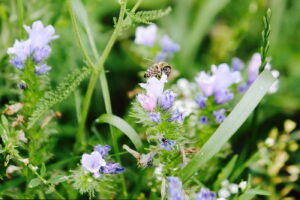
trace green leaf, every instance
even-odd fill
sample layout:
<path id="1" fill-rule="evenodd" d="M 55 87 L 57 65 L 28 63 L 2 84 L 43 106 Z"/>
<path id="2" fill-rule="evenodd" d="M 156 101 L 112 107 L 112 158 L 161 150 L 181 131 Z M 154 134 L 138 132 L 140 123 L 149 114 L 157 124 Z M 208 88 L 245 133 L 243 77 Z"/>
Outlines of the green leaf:
<path id="1" fill-rule="evenodd" d="M 201 149 L 186 166 L 182 169 L 180 174 L 181 178 L 184 182 L 189 179 L 189 177 L 199 170 L 199 168 L 214 156 L 231 137 L 245 121 L 262 99 L 268 90 L 275 80 L 270 71 L 265 69 L 251 86 L 233 110 L 210 138 L 204 145 Z"/>
<path id="2" fill-rule="evenodd" d="M 42 163 L 42 167 L 41 168 L 40 173 L 42 177 L 45 177 L 46 173 L 46 167 L 44 163 Z"/>
<path id="3" fill-rule="evenodd" d="M 257 195 L 261 195 L 266 196 L 270 195 L 270 193 L 266 191 L 256 188 L 248 190 L 245 193 L 238 197 L 238 200 L 251 200 Z"/>
<path id="4" fill-rule="evenodd" d="M 127 135 L 134 145 L 135 145 L 136 149 L 141 149 L 142 145 L 141 139 L 139 137 L 135 130 L 125 121 L 117 116 L 110 114 L 103 114 L 95 121 L 98 123 L 107 123 L 114 126 Z"/>
<path id="5" fill-rule="evenodd" d="M 217 181 L 215 181 L 214 185 L 214 189 L 216 192 L 219 188 L 220 184 L 223 180 L 227 179 L 232 172 L 235 166 L 238 156 L 236 154 L 228 163 L 218 175 Z"/>
<path id="6" fill-rule="evenodd" d="M 39 178 L 35 178 L 31 180 L 28 185 L 29 188 L 33 188 L 41 184 L 42 183 L 40 179 Z"/>
<path id="7" fill-rule="evenodd" d="M 140 11 L 135 13 L 131 12 L 127 12 L 127 15 L 134 21 L 140 23 L 150 24 L 152 23 L 151 21 L 158 19 L 170 13 L 172 9 L 170 8 L 172 7 L 169 7 L 164 10 L 161 9 L 148 11 Z"/>
<path id="8" fill-rule="evenodd" d="M 36 108 L 33 112 L 29 119 L 28 126 L 27 128 L 30 129 L 43 114 L 49 109 L 56 104 L 59 103 L 69 97 L 84 79 L 89 75 L 90 71 L 90 69 L 86 67 L 83 68 L 79 70 L 77 70 L 65 77 L 65 78 L 62 83 L 60 83 L 56 89 L 48 92 L 41 98 L 37 104 Z"/>
<path id="9" fill-rule="evenodd" d="M 54 177 L 53 177 L 48 181 L 53 184 L 57 184 L 65 181 L 68 179 L 66 176 L 62 175 L 58 175 Z"/>
<path id="10" fill-rule="evenodd" d="M 90 45 L 95 58 L 98 59 L 99 57 L 95 42 L 92 32 L 91 27 L 89 23 L 88 15 L 86 11 L 84 6 L 83 5 L 80 0 L 71 0 L 72 4 L 71 4 L 74 11 L 76 15 L 79 20 L 79 21 L 83 26 L 86 32 L 88 39 Z"/>

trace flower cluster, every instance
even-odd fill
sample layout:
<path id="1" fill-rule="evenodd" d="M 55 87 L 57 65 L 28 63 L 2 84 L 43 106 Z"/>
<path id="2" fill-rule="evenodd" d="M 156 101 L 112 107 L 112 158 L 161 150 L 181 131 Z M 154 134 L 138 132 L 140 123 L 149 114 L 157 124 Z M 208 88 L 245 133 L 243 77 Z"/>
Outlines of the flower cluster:
<path id="1" fill-rule="evenodd" d="M 195 199 L 196 200 L 216 200 L 216 194 L 205 188 L 201 188 L 200 192 L 198 193 Z"/>
<path id="2" fill-rule="evenodd" d="M 37 75 L 41 75 L 45 73 L 51 69 L 51 67 L 43 63 L 42 63 L 48 56 L 51 52 L 51 48 L 48 43 L 53 40 L 59 38 L 55 33 L 53 26 L 49 25 L 45 27 L 41 21 L 37 21 L 32 24 L 32 27 L 30 27 L 25 25 L 24 27 L 29 36 L 28 40 L 20 41 L 16 40 L 13 47 L 8 48 L 7 53 L 13 56 L 10 62 L 14 66 L 19 69 L 24 69 L 26 61 L 29 59 L 35 64 L 35 72 Z"/>
<path id="3" fill-rule="evenodd" d="M 183 114 L 177 109 L 172 109 L 175 99 L 176 95 L 173 91 L 169 90 L 164 91 L 164 85 L 167 81 L 167 77 L 164 73 L 160 80 L 155 77 L 150 77 L 147 81 L 147 83 L 141 83 L 140 86 L 146 90 L 146 94 L 138 94 L 137 99 L 140 104 L 144 110 L 148 112 L 149 120 L 154 123 L 158 125 L 163 122 L 169 122 L 182 123 L 184 119 Z M 173 150 L 173 146 L 176 142 L 172 140 L 168 140 L 164 138 L 160 138 L 160 145 L 161 149 L 169 150 Z M 162 115 L 163 116 L 168 116 L 168 119 L 163 119 Z"/>
<path id="4" fill-rule="evenodd" d="M 171 58 L 173 54 L 174 53 L 180 50 L 180 46 L 176 43 L 167 35 L 163 35 L 162 37 L 158 38 L 157 30 L 157 26 L 154 24 L 152 24 L 147 27 L 137 27 L 135 37 L 136 35 L 134 43 L 138 44 L 143 45 L 149 48 L 158 49 L 160 50 L 156 53 L 156 60 L 157 62 L 164 61 Z"/>
<path id="5" fill-rule="evenodd" d="M 221 184 L 221 188 L 218 192 L 219 199 L 217 200 L 225 200 L 245 190 L 247 185 L 247 182 L 245 181 L 240 182 L 240 184 L 239 185 L 234 183 L 231 183 L 227 180 L 223 180 Z"/>
<path id="6" fill-rule="evenodd" d="M 94 151 L 90 154 L 83 154 L 82 157 L 81 161 L 83 168 L 92 173 L 95 178 L 99 178 L 101 175 L 101 173 L 108 174 L 119 174 L 123 172 L 124 172 L 125 168 L 119 166 L 119 163 L 106 162 L 104 159 L 107 155 L 111 148 L 111 147 L 107 145 L 103 146 L 102 145 L 98 145 L 94 147 Z"/>

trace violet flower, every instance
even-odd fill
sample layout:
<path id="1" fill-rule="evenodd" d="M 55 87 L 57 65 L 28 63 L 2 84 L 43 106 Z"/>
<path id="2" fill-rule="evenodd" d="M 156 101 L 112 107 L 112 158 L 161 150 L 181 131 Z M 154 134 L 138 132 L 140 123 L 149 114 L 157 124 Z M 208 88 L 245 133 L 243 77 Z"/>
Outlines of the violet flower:
<path id="1" fill-rule="evenodd" d="M 165 150 L 170 151 L 174 150 L 174 146 L 176 142 L 172 140 L 169 140 L 162 138 L 160 140 L 160 148 Z"/>
<path id="2" fill-rule="evenodd" d="M 156 98 L 155 99 L 159 98 L 162 94 L 163 93 L 164 85 L 167 81 L 167 76 L 164 74 L 163 74 L 160 80 L 155 77 L 152 77 L 147 80 L 147 83 L 140 83 L 140 86 L 146 90 L 147 94 L 148 95 L 152 95 Z"/>
<path id="3" fill-rule="evenodd" d="M 125 170 L 125 168 L 123 167 L 119 167 L 119 163 L 106 163 L 106 165 L 101 167 L 102 172 L 106 174 L 119 174 L 124 172 Z"/>
<path id="4" fill-rule="evenodd" d="M 225 109 L 221 109 L 219 110 L 213 111 L 213 114 L 217 123 L 220 123 L 224 121 L 225 117 Z"/>
<path id="5" fill-rule="evenodd" d="M 171 176 L 169 176 L 168 178 L 167 176 L 168 184 L 168 199 L 171 200 L 184 200 L 184 197 L 182 193 L 182 184 L 179 178 Z"/>
<path id="6" fill-rule="evenodd" d="M 199 119 L 200 123 L 204 124 L 208 124 L 208 117 L 207 116 L 204 116 L 200 117 L 200 121 Z"/>
<path id="7" fill-rule="evenodd" d="M 233 71 L 241 71 L 239 70 L 243 69 L 244 65 L 243 61 L 236 57 L 234 57 L 231 62 L 231 64 Z"/>
<path id="8" fill-rule="evenodd" d="M 261 65 L 261 55 L 258 53 L 254 53 L 252 57 L 248 66 L 248 83 L 251 84 L 255 81 L 258 76 L 259 72 L 259 69 Z"/>
<path id="9" fill-rule="evenodd" d="M 210 191 L 210 190 L 203 188 L 202 187 L 199 193 L 198 193 L 195 199 L 196 200 L 216 200 L 216 195 L 215 193 Z"/>
<path id="10" fill-rule="evenodd" d="M 175 109 L 172 114 L 170 119 L 166 120 L 169 122 L 176 121 L 180 123 L 182 123 L 184 118 L 183 116 L 183 112 L 182 114 L 178 109 Z"/>
<path id="11" fill-rule="evenodd" d="M 45 64 L 43 64 L 35 66 L 36 74 L 38 75 L 42 75 L 49 71 L 50 69 L 51 71 L 51 67 Z"/>
<path id="12" fill-rule="evenodd" d="M 99 171 L 101 167 L 106 165 L 106 164 L 105 160 L 102 157 L 99 152 L 95 151 L 90 154 L 83 154 L 82 157 L 81 162 L 83 167 L 88 171 L 94 174 L 92 175 L 96 178 L 100 177 L 100 175 Z"/>
<path id="13" fill-rule="evenodd" d="M 196 102 L 202 110 L 203 109 L 207 106 L 206 105 L 207 97 L 204 96 L 200 94 L 198 96 L 197 94 Z"/>
<path id="14" fill-rule="evenodd" d="M 94 151 L 95 151 L 99 152 L 103 159 L 104 158 L 105 158 L 110 150 L 111 150 L 111 147 L 108 145 L 101 145 L 99 144 L 94 147 Z"/>
<path id="15" fill-rule="evenodd" d="M 160 113 L 157 113 L 151 112 L 149 115 L 151 121 L 156 123 L 160 123 L 161 119 L 161 117 Z"/>
<path id="16" fill-rule="evenodd" d="M 171 108 L 175 100 L 176 94 L 172 91 L 168 90 L 166 91 L 160 96 L 159 100 L 160 106 L 163 110 L 167 110 Z"/>

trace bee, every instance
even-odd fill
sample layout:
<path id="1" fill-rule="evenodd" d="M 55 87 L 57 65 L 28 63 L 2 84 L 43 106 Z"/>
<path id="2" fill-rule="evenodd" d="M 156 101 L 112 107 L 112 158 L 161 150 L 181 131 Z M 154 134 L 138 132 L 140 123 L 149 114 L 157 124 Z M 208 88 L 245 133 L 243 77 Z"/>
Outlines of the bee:
<path id="1" fill-rule="evenodd" d="M 161 77 L 163 74 L 164 73 L 168 78 L 171 72 L 172 67 L 167 63 L 165 62 L 158 62 L 160 63 L 156 63 L 149 67 L 149 69 L 145 72 L 144 77 L 144 78 L 148 78 L 152 77 L 161 78 Z"/>

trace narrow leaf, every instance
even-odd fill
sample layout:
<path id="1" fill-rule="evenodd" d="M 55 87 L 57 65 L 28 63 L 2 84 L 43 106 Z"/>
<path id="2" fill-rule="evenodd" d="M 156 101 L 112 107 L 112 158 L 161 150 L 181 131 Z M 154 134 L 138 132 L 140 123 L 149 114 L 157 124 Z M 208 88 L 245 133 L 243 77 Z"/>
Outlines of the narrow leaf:
<path id="1" fill-rule="evenodd" d="M 135 145 L 136 149 L 140 149 L 142 147 L 142 143 L 141 140 L 135 130 L 125 121 L 117 116 L 110 114 L 103 114 L 95 121 L 98 123 L 107 123 L 114 126 L 127 135 L 134 145 Z"/>
<path id="2" fill-rule="evenodd" d="M 187 165 L 187 166 L 182 169 L 180 174 L 183 181 L 187 180 L 204 164 L 214 156 L 231 137 L 245 121 L 251 113 L 259 103 L 267 92 L 270 87 L 275 80 L 270 71 L 265 69 L 241 99 L 240 101 L 229 115 L 210 138 L 204 145 L 201 149 Z"/>
<path id="3" fill-rule="evenodd" d="M 227 179 L 232 172 L 235 166 L 238 156 L 236 155 L 235 155 L 222 170 L 219 174 L 217 180 L 214 184 L 214 189 L 216 192 L 219 188 L 220 184 L 223 180 Z"/>
<path id="4" fill-rule="evenodd" d="M 39 178 L 35 178 L 33 179 L 29 182 L 29 183 L 28 187 L 31 188 L 33 188 L 41 184 L 41 180 Z"/>
<path id="5" fill-rule="evenodd" d="M 257 195 L 261 195 L 266 196 L 270 195 L 270 193 L 266 191 L 256 188 L 252 189 L 251 189 L 245 192 L 245 193 L 238 197 L 238 200 L 251 200 Z"/>

